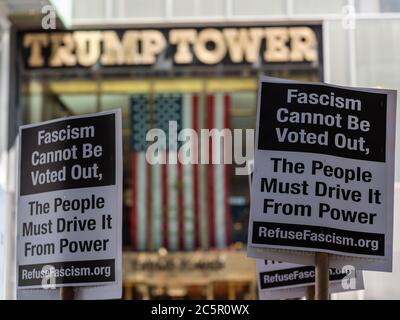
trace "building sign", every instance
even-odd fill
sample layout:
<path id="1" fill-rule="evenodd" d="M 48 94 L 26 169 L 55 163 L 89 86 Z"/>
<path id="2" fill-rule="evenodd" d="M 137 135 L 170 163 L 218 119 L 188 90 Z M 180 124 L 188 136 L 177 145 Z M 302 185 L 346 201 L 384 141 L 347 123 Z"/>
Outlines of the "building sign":
<path id="1" fill-rule="evenodd" d="M 102 285 L 101 292 L 108 293 L 102 298 L 118 298 L 121 294 L 121 262 L 122 242 L 121 237 L 122 215 L 122 147 L 120 111 L 116 111 L 59 119 L 38 124 L 27 125 L 20 128 L 20 150 L 17 225 L 17 277 L 19 289 L 70 286 L 77 287 Z M 112 286 L 114 291 L 107 290 L 107 286 Z"/>
<path id="2" fill-rule="evenodd" d="M 129 261 L 132 272 L 161 272 L 165 271 L 172 272 L 188 272 L 192 271 L 211 272 L 222 271 L 226 266 L 226 257 L 224 254 L 207 256 L 206 254 L 198 255 L 174 255 L 168 254 L 164 256 L 152 255 L 140 255 L 131 257 L 130 261 Z"/>
<path id="3" fill-rule="evenodd" d="M 244 251 L 205 251 L 181 252 L 162 252 L 161 249 L 159 253 L 143 252 L 144 253 L 130 252 L 124 252 L 124 276 L 133 281 L 143 281 L 143 279 L 152 281 L 156 278 L 164 279 L 164 281 L 182 281 L 187 282 L 199 280 L 216 281 L 214 280 L 222 281 L 225 279 L 243 278 L 247 281 L 255 281 L 255 264 L 253 260 L 246 257 Z"/>
<path id="4" fill-rule="evenodd" d="M 30 68 L 91 67 L 95 65 L 106 66 L 153 66 L 163 68 L 170 65 L 184 65 L 247 64 L 257 66 L 267 63 L 298 63 L 319 64 L 321 59 L 321 26 L 317 25 L 310 26 L 236 27 L 177 28 L 114 30 L 96 30 L 53 32 L 30 32 L 20 34 L 25 67 Z"/>
<path id="5" fill-rule="evenodd" d="M 249 229 L 249 255 L 257 258 L 291 262 L 307 265 L 314 264 L 314 251 L 331 253 L 330 266 L 349 264 L 360 270 L 392 271 L 395 122 L 396 91 L 391 90 L 350 88 L 314 83 L 302 83 L 262 77 L 260 83 L 256 135 L 256 144 Z M 281 249 L 278 254 L 275 249 Z"/>

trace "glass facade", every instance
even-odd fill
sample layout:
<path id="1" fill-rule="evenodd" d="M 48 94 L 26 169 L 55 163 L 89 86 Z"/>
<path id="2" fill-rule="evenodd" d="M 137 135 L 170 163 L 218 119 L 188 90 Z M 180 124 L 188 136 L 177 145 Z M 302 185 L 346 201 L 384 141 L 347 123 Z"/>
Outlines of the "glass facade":
<path id="1" fill-rule="evenodd" d="M 190 95 L 198 97 L 198 108 L 204 113 L 199 125 L 199 129 L 207 128 L 207 99 L 223 95 L 229 100 L 229 129 L 255 129 L 257 77 L 215 77 L 211 75 L 207 77 L 167 78 L 160 77 L 148 79 L 135 78 L 124 76 L 110 78 L 105 76 L 90 80 L 90 71 L 79 80 L 75 78 L 69 79 L 55 75 L 38 76 L 38 71 L 24 75 L 23 90 L 23 123 L 32 123 L 67 116 L 98 112 L 118 108 L 122 109 L 124 169 L 124 244 L 129 251 L 131 247 L 135 231 L 132 227 L 130 222 L 133 203 L 135 199 L 132 193 L 132 186 L 135 182 L 132 177 L 132 140 L 135 139 L 132 121 L 132 99 L 139 95 L 149 96 L 149 109 L 156 108 L 155 99 L 165 94 Z M 226 232 L 232 235 L 229 241 L 220 247 L 225 247 L 234 244 L 242 248 L 246 240 L 249 203 L 248 177 L 244 175 L 236 175 L 234 171 L 236 167 L 235 162 L 229 169 L 229 194 L 226 200 L 228 203 L 231 223 L 227 227 Z M 307 81 L 318 81 L 319 75 L 317 71 L 305 71 L 291 70 L 289 65 L 278 71 L 269 73 L 272 75 Z M 201 242 L 196 246 L 171 247 L 169 249 L 184 250 L 199 248 L 205 249 L 219 245 L 205 241 Z M 164 245 L 150 240 L 145 240 L 154 244 L 141 246 L 139 250 L 157 250 Z M 199 237 L 205 237 L 203 233 L 211 232 L 210 225 L 206 223 L 203 229 L 199 229 Z M 199 172 L 199 179 L 203 179 L 207 185 L 207 169 Z M 233 144 L 244 149 L 239 151 L 246 157 L 246 145 Z M 151 224 L 157 223 L 155 208 L 152 212 L 153 218 Z M 189 217 L 184 220 L 190 222 L 191 208 L 187 208 Z M 154 204 L 159 201 L 157 197 L 153 197 L 150 201 Z M 184 183 L 178 177 L 177 183 Z M 220 178 L 216 178 L 215 183 L 218 184 Z M 153 229 L 153 237 L 156 229 L 156 225 Z M 236 165 L 244 166 L 243 162 Z M 205 191 L 204 198 L 208 199 Z M 169 204 L 168 209 L 173 210 Z M 150 237 L 149 232 L 145 237 Z"/>
<path id="2" fill-rule="evenodd" d="M 172 95 L 186 101 L 189 96 L 192 104 L 182 104 L 183 109 L 190 108 L 193 115 L 196 109 L 199 117 L 197 127 L 193 124 L 191 128 L 197 130 L 210 128 L 211 113 L 221 111 L 223 101 L 226 108 L 226 127 L 231 130 L 255 129 L 257 83 L 259 70 L 234 71 L 220 67 L 214 72 L 204 71 L 188 66 L 184 69 L 185 76 L 152 75 L 150 70 L 148 75 L 126 74 L 126 69 L 107 70 L 107 74 L 95 73 L 90 70 L 80 70 L 79 76 L 63 74 L 56 70 L 24 70 L 22 74 L 22 91 L 23 123 L 38 122 L 66 116 L 97 112 L 117 108 L 122 109 L 123 141 L 123 187 L 124 299 L 154 299 L 167 298 L 190 299 L 256 299 L 256 285 L 253 261 L 246 258 L 244 250 L 247 237 L 249 201 L 248 175 L 235 175 L 235 169 L 245 163 L 221 166 L 217 165 L 181 166 L 182 174 L 172 164 L 162 167 L 145 165 L 143 171 L 137 170 L 138 149 L 134 145 L 143 142 L 143 136 L 138 132 L 137 125 L 144 124 L 142 120 L 135 123 L 135 118 L 140 116 L 134 104 L 145 97 L 147 103 L 145 107 L 157 118 L 158 101 Z M 320 81 L 321 64 L 311 69 L 288 63 L 269 71 L 268 75 L 307 81 Z M 248 156 L 248 146 L 235 144 L 233 152 Z M 150 177 L 145 185 L 136 178 L 145 175 L 144 170 Z M 163 187 L 164 171 L 167 175 L 167 194 Z M 183 271 L 179 265 L 194 264 Z M 187 170 L 194 174 L 192 179 L 187 180 Z M 154 120 L 154 126 L 162 127 L 158 120 Z M 224 207 L 218 206 L 218 199 L 224 202 Z M 166 115 L 167 120 L 172 120 L 171 115 Z M 181 121 L 185 121 L 185 109 Z M 166 263 L 171 267 L 164 270 Z M 196 188 L 195 178 L 199 182 Z M 224 192 L 225 198 L 219 197 Z M 164 256 L 163 250 L 169 254 Z"/>

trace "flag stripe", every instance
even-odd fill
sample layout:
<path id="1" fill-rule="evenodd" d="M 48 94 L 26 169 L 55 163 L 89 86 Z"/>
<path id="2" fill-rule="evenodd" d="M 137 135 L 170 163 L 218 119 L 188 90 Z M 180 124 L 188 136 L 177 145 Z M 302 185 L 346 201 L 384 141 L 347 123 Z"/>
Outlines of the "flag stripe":
<path id="1" fill-rule="evenodd" d="M 199 195 L 200 190 L 199 185 L 199 167 L 198 163 L 194 163 L 192 173 L 193 171 L 193 197 L 194 231 L 194 244 L 195 248 L 201 248 L 200 235 L 200 210 L 199 201 L 200 193 Z M 199 98 L 196 94 L 192 98 L 192 126 L 195 132 L 199 135 Z M 192 145 L 194 153 L 194 158 L 199 162 L 199 155 L 198 148 L 200 144 L 195 145 L 194 140 Z"/>
<path id="2" fill-rule="evenodd" d="M 230 192 L 229 188 L 230 184 L 230 176 L 231 164 L 225 164 L 224 169 L 225 173 L 224 178 L 224 185 L 223 192 L 224 190 L 225 213 L 225 221 L 226 241 L 226 245 L 231 244 L 232 232 L 231 217 L 228 199 Z M 228 95 L 224 95 L 224 128 L 230 128 L 229 117 L 230 113 L 231 101 L 231 97 Z M 224 153 L 232 152 L 230 148 L 225 147 Z"/>
<path id="3" fill-rule="evenodd" d="M 224 139 L 213 139 L 214 144 L 213 149 L 214 156 L 217 161 L 213 166 L 214 181 L 215 187 L 215 199 L 214 203 L 215 207 L 215 213 L 214 217 L 215 223 L 215 228 L 211 230 L 215 233 L 216 245 L 219 248 L 225 248 L 225 217 L 224 210 L 225 212 L 224 197 L 224 163 L 223 165 L 224 157 L 224 146 L 226 142 Z M 214 126 L 220 133 L 223 128 L 224 124 L 224 97 L 222 93 L 217 93 L 215 96 L 214 115 L 215 113 Z"/>
<path id="4" fill-rule="evenodd" d="M 182 164 L 178 161 L 177 168 L 177 184 L 176 186 L 178 190 L 177 189 L 178 205 L 178 221 L 179 235 L 178 233 L 179 239 L 179 248 L 180 250 L 184 250 L 185 245 L 184 244 L 184 218 L 185 220 L 184 212 L 183 191 L 183 169 Z"/>
<path id="5" fill-rule="evenodd" d="M 207 143 L 206 139 L 201 138 L 200 142 L 201 146 L 199 152 L 200 150 L 200 163 L 198 167 L 199 177 L 199 218 L 200 222 L 199 226 L 200 230 L 200 239 L 201 247 L 204 251 L 210 247 L 209 240 L 209 213 L 207 181 L 207 164 L 203 164 L 208 160 L 208 152 Z M 200 102 L 198 111 L 199 113 L 199 131 L 203 129 L 203 128 L 207 128 L 206 115 L 208 111 L 207 102 L 208 104 L 208 96 L 202 96 Z"/>
<path id="6" fill-rule="evenodd" d="M 166 155 L 167 154 L 163 153 L 163 161 L 164 159 L 162 166 L 162 198 L 163 220 L 163 245 L 165 248 L 169 248 L 168 227 L 169 227 L 168 220 L 168 206 L 169 208 L 168 201 L 168 168 L 166 162 Z"/>
<path id="7" fill-rule="evenodd" d="M 176 183 L 177 179 L 177 164 L 168 164 L 168 194 L 169 216 L 169 244 L 170 250 L 176 251 L 179 247 L 178 238 L 178 207 Z M 171 154 L 172 150 L 168 153 Z"/>
<path id="8" fill-rule="evenodd" d="M 208 156 L 209 162 L 207 166 L 207 187 L 208 185 L 207 191 L 208 199 L 207 203 L 209 215 L 208 217 L 209 229 L 208 227 L 209 233 L 209 245 L 211 248 L 215 247 L 215 201 L 214 197 L 215 195 L 213 165 L 212 166 L 213 150 L 212 141 L 209 141 L 208 146 L 209 144 L 209 152 Z M 214 127 L 214 96 L 208 94 L 207 101 L 207 128 L 211 131 Z"/>
<path id="9" fill-rule="evenodd" d="M 145 250 L 151 250 L 152 246 L 152 223 L 151 204 L 153 199 L 152 196 L 152 170 L 151 166 L 146 163 L 145 162 L 144 168 L 147 175 L 146 184 L 144 184 L 145 188 L 145 193 L 146 201 L 144 202 L 146 205 L 146 211 L 143 211 L 144 216 L 145 214 L 145 218 L 146 224 L 143 225 L 146 229 L 145 238 L 146 243 Z M 140 156 L 145 156 L 145 154 L 141 152 Z"/>
<path id="10" fill-rule="evenodd" d="M 161 186 L 161 166 L 159 162 L 151 166 L 152 170 L 152 197 L 151 204 L 152 226 L 152 250 L 158 250 L 162 245 L 162 202 L 160 186 Z"/>
<path id="11" fill-rule="evenodd" d="M 183 219 L 184 239 L 184 250 L 194 250 L 194 215 L 193 200 L 194 196 L 193 175 L 193 165 L 192 160 L 191 162 L 183 165 L 183 182 L 182 187 L 183 207 L 184 215 Z M 193 98 L 193 94 L 185 94 L 184 96 L 182 114 L 183 114 L 182 121 L 183 125 L 181 126 L 184 128 L 192 128 L 193 124 L 192 120 L 193 106 L 192 102 Z M 193 156 L 193 148 L 191 150 L 191 156 Z M 195 138 L 192 134 L 191 139 Z M 192 143 L 191 147 L 193 147 L 193 142 Z M 189 159 L 193 160 L 193 158 Z"/>

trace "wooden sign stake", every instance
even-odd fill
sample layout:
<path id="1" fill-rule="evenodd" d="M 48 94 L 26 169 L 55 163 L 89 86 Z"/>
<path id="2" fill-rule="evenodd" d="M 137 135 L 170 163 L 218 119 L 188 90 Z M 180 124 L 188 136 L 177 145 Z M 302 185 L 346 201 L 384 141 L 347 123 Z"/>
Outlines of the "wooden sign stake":
<path id="1" fill-rule="evenodd" d="M 329 253 L 316 252 L 315 257 L 315 300 L 329 300 Z"/>
<path id="2" fill-rule="evenodd" d="M 74 300 L 74 287 L 61 287 L 60 290 L 60 299 L 63 300 Z"/>
<path id="3" fill-rule="evenodd" d="M 307 286 L 306 289 L 306 300 L 315 300 L 315 285 L 310 285 L 312 286 Z"/>

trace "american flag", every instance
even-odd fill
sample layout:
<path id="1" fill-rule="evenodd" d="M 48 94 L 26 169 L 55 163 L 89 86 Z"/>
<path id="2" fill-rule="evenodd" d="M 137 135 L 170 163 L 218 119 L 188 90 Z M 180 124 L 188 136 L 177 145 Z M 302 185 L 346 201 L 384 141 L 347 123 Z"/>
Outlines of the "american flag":
<path id="1" fill-rule="evenodd" d="M 200 128 L 217 129 L 229 128 L 228 115 L 230 104 L 230 97 L 221 93 L 209 95 L 203 100 L 199 95 L 190 93 L 178 94 L 158 93 L 152 100 L 148 94 L 132 95 L 131 102 L 132 136 L 131 155 L 131 189 L 132 195 L 131 218 L 131 241 L 134 251 L 156 250 L 162 247 L 172 251 L 217 248 L 225 248 L 230 242 L 231 226 L 228 202 L 229 188 L 229 164 L 203 164 L 199 163 L 183 164 L 179 161 L 175 163 L 157 164 L 149 164 L 146 160 L 146 151 L 149 144 L 146 140 L 146 134 L 150 128 L 157 128 L 165 131 L 167 139 L 165 147 L 158 156 L 167 160 L 176 159 L 180 144 L 175 145 L 168 140 L 169 132 L 169 121 L 176 121 L 178 134 L 182 128 L 190 128 L 198 133 L 199 141 L 192 136 L 190 140 L 193 146 L 191 156 L 200 161 L 200 149 L 206 142 L 200 136 Z M 209 160 L 216 152 L 225 153 L 217 141 L 209 139 Z"/>

